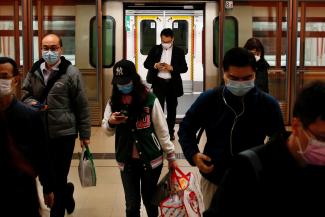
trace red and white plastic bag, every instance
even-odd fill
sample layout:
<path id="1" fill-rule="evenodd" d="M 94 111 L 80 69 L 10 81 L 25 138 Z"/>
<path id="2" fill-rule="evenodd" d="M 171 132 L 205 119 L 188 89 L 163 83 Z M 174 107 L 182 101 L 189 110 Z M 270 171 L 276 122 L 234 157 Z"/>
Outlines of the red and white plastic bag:
<path id="1" fill-rule="evenodd" d="M 171 179 L 171 185 L 174 193 L 173 193 L 161 202 L 160 205 L 161 217 L 201 217 L 204 210 L 203 205 L 203 200 L 199 189 L 200 189 L 193 173 L 189 172 L 190 173 L 184 174 L 178 167 L 172 172 Z"/>

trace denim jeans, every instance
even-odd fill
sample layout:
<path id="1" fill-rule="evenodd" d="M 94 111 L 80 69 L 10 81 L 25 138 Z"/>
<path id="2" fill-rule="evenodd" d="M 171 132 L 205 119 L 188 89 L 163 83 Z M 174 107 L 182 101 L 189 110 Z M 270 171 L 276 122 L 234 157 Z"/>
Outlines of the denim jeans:
<path id="1" fill-rule="evenodd" d="M 148 217 L 158 217 L 158 207 L 152 204 L 151 201 L 153 194 L 153 192 L 157 185 L 162 169 L 162 165 L 154 169 L 144 167 L 144 163 L 140 160 L 134 159 L 126 163 L 123 171 L 121 171 L 121 176 L 124 190 L 125 194 L 126 206 L 126 217 L 140 217 L 141 195 Z"/>

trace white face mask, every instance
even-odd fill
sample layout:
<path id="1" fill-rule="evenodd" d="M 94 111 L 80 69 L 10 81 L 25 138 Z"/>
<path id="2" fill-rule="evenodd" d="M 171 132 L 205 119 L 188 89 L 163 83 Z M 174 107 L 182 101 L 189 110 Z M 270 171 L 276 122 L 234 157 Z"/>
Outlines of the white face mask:
<path id="1" fill-rule="evenodd" d="M 12 92 L 12 79 L 0 79 L 0 97 L 7 96 L 5 95 L 10 95 Z"/>
<path id="2" fill-rule="evenodd" d="M 256 79 L 253 79 L 245 81 L 237 81 L 229 79 L 226 79 L 225 84 L 226 88 L 233 94 L 237 96 L 242 96 L 249 92 L 255 86 L 254 81 Z"/>
<path id="3" fill-rule="evenodd" d="M 259 55 L 255 55 L 256 62 L 258 62 L 261 58 Z"/>
<path id="4" fill-rule="evenodd" d="M 172 43 L 162 43 L 162 47 L 165 49 L 169 49 L 172 45 Z"/>

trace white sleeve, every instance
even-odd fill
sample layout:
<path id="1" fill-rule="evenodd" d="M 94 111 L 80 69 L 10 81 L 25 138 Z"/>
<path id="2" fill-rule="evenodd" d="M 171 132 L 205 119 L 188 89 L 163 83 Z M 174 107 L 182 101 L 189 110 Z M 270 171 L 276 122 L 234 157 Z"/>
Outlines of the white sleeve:
<path id="1" fill-rule="evenodd" d="M 103 121 L 102 119 L 102 128 L 105 129 L 106 134 L 109 136 L 113 136 L 115 133 L 115 128 L 110 127 L 110 124 L 109 126 L 108 121 L 112 113 L 110 104 L 108 103 L 110 102 L 108 102 L 105 109 Z"/>
<path id="2" fill-rule="evenodd" d="M 174 153 L 175 148 L 174 144 L 170 141 L 170 137 L 168 129 L 168 127 L 164 114 L 160 104 L 157 98 L 156 98 L 152 109 L 152 113 L 151 115 L 154 129 L 160 143 L 164 152 L 167 153 L 167 159 L 170 160 L 175 160 L 175 151 Z"/>

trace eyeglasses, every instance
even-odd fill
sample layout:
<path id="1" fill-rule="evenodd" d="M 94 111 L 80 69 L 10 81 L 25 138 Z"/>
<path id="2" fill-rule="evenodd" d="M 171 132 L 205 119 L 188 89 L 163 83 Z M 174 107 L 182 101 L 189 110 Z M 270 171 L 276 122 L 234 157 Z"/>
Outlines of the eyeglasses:
<path id="1" fill-rule="evenodd" d="M 14 77 L 15 77 L 15 76 L 7 74 L 8 73 L 0 73 L 0 79 L 10 79 Z"/>
<path id="2" fill-rule="evenodd" d="M 250 80 L 254 78 L 254 74 L 246 75 L 248 76 L 240 77 L 234 76 L 228 73 L 227 74 L 227 78 L 231 80 L 238 81 L 245 81 Z"/>
<path id="3" fill-rule="evenodd" d="M 52 45 L 54 46 L 42 46 L 42 50 L 45 51 L 50 51 L 48 50 L 52 51 L 56 51 L 61 48 L 59 47 L 61 46 Z"/>

